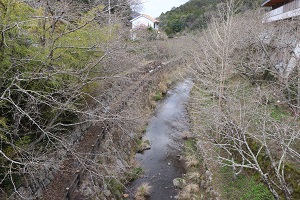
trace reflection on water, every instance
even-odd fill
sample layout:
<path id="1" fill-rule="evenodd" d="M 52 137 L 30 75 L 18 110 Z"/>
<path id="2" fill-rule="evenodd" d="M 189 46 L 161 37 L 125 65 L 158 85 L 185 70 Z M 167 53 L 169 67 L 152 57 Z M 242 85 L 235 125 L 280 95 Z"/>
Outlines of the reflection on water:
<path id="1" fill-rule="evenodd" d="M 188 125 L 186 109 L 186 104 L 188 101 L 190 91 L 193 85 L 192 81 L 186 79 L 186 81 L 179 83 L 173 90 L 169 91 L 167 96 L 163 101 L 158 104 L 155 115 L 150 121 L 146 132 L 145 139 L 149 139 L 151 143 L 151 149 L 146 151 L 142 154 L 137 154 L 136 158 L 144 168 L 145 172 L 143 177 L 133 182 L 129 189 L 130 191 L 130 196 L 133 197 L 135 188 L 147 181 L 152 187 L 150 199 L 153 200 L 162 200 L 174 198 L 179 192 L 174 188 L 173 183 L 174 178 L 182 177 L 183 169 L 180 163 L 178 155 L 180 152 L 180 145 L 177 139 L 183 131 L 188 130 Z"/>

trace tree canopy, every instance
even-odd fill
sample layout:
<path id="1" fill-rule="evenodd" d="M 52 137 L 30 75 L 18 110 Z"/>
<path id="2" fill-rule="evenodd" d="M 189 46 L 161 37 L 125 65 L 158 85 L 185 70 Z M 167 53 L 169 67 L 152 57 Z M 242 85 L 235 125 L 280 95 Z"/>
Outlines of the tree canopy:
<path id="1" fill-rule="evenodd" d="M 161 28 L 165 31 L 168 36 L 171 36 L 177 33 L 181 32 L 185 30 L 189 31 L 192 30 L 197 30 L 206 28 L 212 16 L 217 13 L 219 8 L 224 1 L 220 0 L 191 0 L 186 3 L 176 8 L 173 8 L 169 11 L 160 15 L 159 19 L 161 23 Z M 243 11 L 247 9 L 257 7 L 260 1 L 258 0 L 253 1 L 248 0 L 244 1 L 241 1 L 240 7 L 238 11 Z"/>

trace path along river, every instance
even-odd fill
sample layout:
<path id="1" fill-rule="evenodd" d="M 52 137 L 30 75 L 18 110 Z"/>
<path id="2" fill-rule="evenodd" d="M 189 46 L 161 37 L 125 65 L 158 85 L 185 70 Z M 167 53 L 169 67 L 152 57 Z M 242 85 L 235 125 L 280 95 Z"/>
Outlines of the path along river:
<path id="1" fill-rule="evenodd" d="M 184 171 L 180 159 L 180 155 L 182 148 L 179 140 L 182 135 L 182 132 L 189 130 L 186 106 L 193 83 L 189 80 L 180 83 L 173 89 L 169 91 L 165 99 L 159 102 L 154 116 L 151 120 L 149 124 L 145 135 L 144 140 L 149 140 L 151 144 L 151 149 L 145 151 L 141 154 L 137 154 L 136 158 L 145 171 L 142 177 L 134 181 L 129 188 L 130 197 L 133 197 L 135 189 L 143 183 L 145 182 L 149 183 L 152 187 L 149 200 L 157 200 L 174 199 L 178 193 L 177 189 L 173 186 L 173 178 L 181 178 Z"/>

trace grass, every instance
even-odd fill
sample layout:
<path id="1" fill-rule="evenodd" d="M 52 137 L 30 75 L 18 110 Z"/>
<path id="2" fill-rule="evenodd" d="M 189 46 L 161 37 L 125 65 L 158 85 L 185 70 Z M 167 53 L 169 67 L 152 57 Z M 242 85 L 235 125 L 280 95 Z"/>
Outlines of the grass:
<path id="1" fill-rule="evenodd" d="M 108 187 L 108 188 L 112 193 L 113 194 L 121 194 L 125 187 L 124 186 L 121 181 L 115 178 L 112 178 L 108 179 L 105 181 Z"/>
<path id="2" fill-rule="evenodd" d="M 232 173 L 229 167 L 224 167 L 219 171 L 221 171 L 222 179 L 223 191 L 223 195 L 226 199 L 231 200 L 238 200 L 236 199 L 243 200 L 273 200 L 274 198 L 272 194 L 264 184 L 256 181 L 254 177 L 248 177 L 244 175 L 238 175 L 235 181 L 232 180 Z"/>
<path id="3" fill-rule="evenodd" d="M 191 155 L 189 156 L 188 156 L 185 158 L 186 160 L 185 164 L 187 168 L 197 167 L 199 165 L 199 161 L 196 157 L 196 156 Z"/>
<path id="4" fill-rule="evenodd" d="M 140 175 L 144 172 L 144 169 L 141 167 L 137 167 L 133 168 L 130 172 L 127 172 L 126 177 L 127 175 L 127 180 L 130 182 L 132 182 L 137 179 L 138 179 Z"/>
<path id="5" fill-rule="evenodd" d="M 278 121 L 282 121 L 280 120 L 287 118 L 291 116 L 290 113 L 281 106 L 274 106 L 271 108 L 271 112 L 270 114 L 272 118 Z"/>
<path id="6" fill-rule="evenodd" d="M 141 133 L 144 134 L 145 134 L 147 130 L 148 124 L 147 124 L 141 129 Z"/>
<path id="7" fill-rule="evenodd" d="M 201 179 L 201 173 L 197 171 L 193 172 L 191 172 L 187 174 L 187 176 L 188 180 L 193 182 L 196 183 L 200 183 Z"/>
<path id="8" fill-rule="evenodd" d="M 148 140 L 141 140 L 136 144 L 138 145 L 137 148 L 137 153 L 142 153 L 146 150 L 150 149 L 151 147 L 150 141 Z"/>
<path id="9" fill-rule="evenodd" d="M 192 136 L 190 132 L 186 131 L 182 132 L 181 136 L 182 134 L 181 138 L 185 140 L 192 138 Z"/>
<path id="10" fill-rule="evenodd" d="M 162 99 L 162 92 L 158 91 L 158 93 L 157 91 L 153 97 L 154 100 L 157 101 L 158 101 Z"/>
<path id="11" fill-rule="evenodd" d="M 196 140 L 191 138 L 190 138 L 186 140 L 185 139 L 184 145 L 185 147 L 184 152 L 185 156 L 187 156 L 195 154 L 196 150 L 197 150 L 196 147 Z"/>
<path id="12" fill-rule="evenodd" d="M 286 163 L 285 166 L 285 171 L 286 179 L 289 184 L 293 189 L 293 199 L 300 199 L 300 186 L 299 182 L 300 178 L 300 163 L 297 164 L 297 165 L 289 163 Z"/>
<path id="13" fill-rule="evenodd" d="M 198 184 L 190 183 L 192 184 L 189 184 L 184 187 L 179 195 L 179 198 L 177 199 L 184 200 L 189 200 L 193 199 L 198 200 L 196 199 L 201 199 L 200 196 L 201 196 L 200 192 L 200 188 L 199 188 Z"/>
<path id="14" fill-rule="evenodd" d="M 134 149 L 136 153 L 141 153 L 145 150 L 149 148 L 151 145 L 150 146 L 150 141 L 148 140 L 143 140 L 143 136 L 146 132 L 147 128 L 148 127 L 143 128 L 142 133 L 138 135 L 134 138 L 135 144 L 136 144 Z"/>
<path id="15" fill-rule="evenodd" d="M 148 196 L 149 198 L 150 194 L 152 187 L 153 186 L 149 185 L 149 183 L 143 183 L 143 184 L 139 186 L 136 190 L 135 197 L 136 200 L 146 200 L 147 198 Z"/>
<path id="16" fill-rule="evenodd" d="M 142 137 L 140 136 L 136 136 L 134 139 L 136 146 L 135 146 L 137 150 L 139 149 L 143 142 Z"/>
<path id="17" fill-rule="evenodd" d="M 187 200 L 194 199 L 196 200 L 204 198 L 203 191 L 202 192 L 199 185 L 201 181 L 201 175 L 203 174 L 203 170 L 201 166 L 203 159 L 201 155 L 199 153 L 197 147 L 197 141 L 195 138 L 191 137 L 183 137 L 184 141 L 184 146 L 185 146 L 183 154 L 184 155 L 186 171 L 186 179 L 187 183 L 180 191 L 179 196 L 178 194 L 178 199 L 183 200 Z"/>
<path id="18" fill-rule="evenodd" d="M 273 195 L 271 193 L 266 187 L 264 184 L 260 183 L 257 184 L 255 181 L 251 180 L 250 183 L 248 183 L 249 186 L 247 192 L 239 199 L 242 200 L 250 200 L 248 199 L 255 200 L 270 200 L 274 199 Z"/>
<path id="19" fill-rule="evenodd" d="M 184 150 L 183 154 L 185 159 L 185 165 L 187 169 L 192 168 L 190 169 L 198 168 L 202 162 L 203 160 L 202 156 L 199 153 L 197 149 L 196 139 L 192 138 L 186 138 L 184 142 Z"/>
<path id="20" fill-rule="evenodd" d="M 160 90 L 162 94 L 166 94 L 167 92 L 168 87 L 167 86 L 165 83 L 161 82 L 158 84 L 159 90 Z"/>

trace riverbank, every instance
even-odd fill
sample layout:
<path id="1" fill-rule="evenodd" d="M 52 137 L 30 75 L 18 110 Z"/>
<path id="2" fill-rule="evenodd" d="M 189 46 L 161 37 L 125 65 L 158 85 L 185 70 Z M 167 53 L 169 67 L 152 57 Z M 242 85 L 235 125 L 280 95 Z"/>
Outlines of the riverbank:
<path id="1" fill-rule="evenodd" d="M 213 200 L 226 199 L 230 200 L 239 199 L 274 199 L 274 197 L 256 173 L 250 170 L 244 169 L 240 173 L 235 175 L 235 172 L 232 167 L 220 164 L 218 157 L 221 151 L 210 137 L 210 129 L 213 124 L 208 123 L 209 120 L 214 121 L 213 117 L 209 115 L 208 108 L 218 107 L 218 101 L 214 100 L 210 94 L 197 82 L 192 90 L 188 109 L 191 122 L 191 127 L 192 135 L 190 140 L 193 145 L 189 144 L 191 151 L 188 152 L 199 161 L 197 168 L 187 168 L 187 174 L 194 174 L 195 178 L 188 183 L 193 184 L 197 184 L 200 188 L 201 193 L 194 193 L 200 199 L 209 199 Z M 183 189 L 183 194 L 191 195 L 187 193 Z M 188 200 L 189 198 L 182 198 Z"/>

